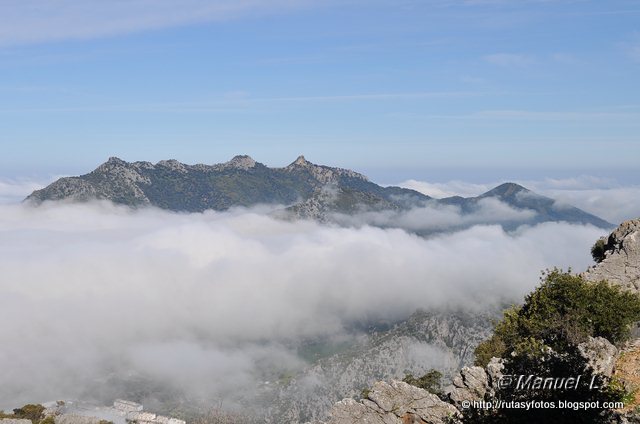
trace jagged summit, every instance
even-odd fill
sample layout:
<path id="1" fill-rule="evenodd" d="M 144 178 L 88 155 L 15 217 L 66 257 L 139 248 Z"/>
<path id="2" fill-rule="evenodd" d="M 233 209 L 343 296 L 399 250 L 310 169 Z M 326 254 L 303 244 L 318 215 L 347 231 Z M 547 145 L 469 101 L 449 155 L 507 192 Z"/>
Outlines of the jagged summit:
<path id="1" fill-rule="evenodd" d="M 344 178 L 358 179 L 359 180 L 368 181 L 368 178 L 364 175 L 348 169 L 327 166 L 321 165 L 317 165 L 309 161 L 303 156 L 303 155 L 299 155 L 296 160 L 284 168 L 285 171 L 290 172 L 296 172 L 301 171 L 306 172 L 310 172 L 314 178 L 323 184 L 336 184 L 339 179 Z"/>
<path id="2" fill-rule="evenodd" d="M 289 166 L 300 166 L 313 165 L 305 159 L 304 155 L 301 155 L 297 157 L 295 161 L 290 164 Z"/>
<path id="3" fill-rule="evenodd" d="M 107 163 L 116 164 L 126 164 L 127 162 L 115 156 L 113 156 L 108 158 Z"/>

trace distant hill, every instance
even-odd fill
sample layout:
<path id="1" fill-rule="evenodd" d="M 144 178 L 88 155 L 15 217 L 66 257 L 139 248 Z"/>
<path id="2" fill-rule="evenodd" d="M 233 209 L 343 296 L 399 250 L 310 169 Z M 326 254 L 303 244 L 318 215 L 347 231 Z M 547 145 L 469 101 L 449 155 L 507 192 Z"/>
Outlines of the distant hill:
<path id="1" fill-rule="evenodd" d="M 568 204 L 562 204 L 551 198 L 533 192 L 520 185 L 513 183 L 504 183 L 479 196 L 467 198 L 455 197 L 440 199 L 441 203 L 460 206 L 463 212 L 471 213 L 478 208 L 479 202 L 485 199 L 493 198 L 501 201 L 516 209 L 535 211 L 535 216 L 530 220 L 530 224 L 553 221 L 558 221 L 583 224 L 590 224 L 602 228 L 611 229 L 614 225 L 596 216 Z M 505 225 L 518 225 L 518 222 L 507 223 Z"/>
<path id="2" fill-rule="evenodd" d="M 251 207 L 259 204 L 286 205 L 280 215 L 289 218 L 306 218 L 329 222 L 333 214 L 353 215 L 364 212 L 405 211 L 420 207 L 456 207 L 463 214 L 474 214 L 489 199 L 496 199 L 517 210 L 532 212 L 530 217 L 504 221 L 503 226 L 510 228 L 526 223 L 532 224 L 550 221 L 590 224 L 604 228 L 613 228 L 612 224 L 570 205 L 560 205 L 554 200 L 534 193 L 514 183 L 503 184 L 477 197 L 435 199 L 413 190 L 397 187 L 384 187 L 371 182 L 362 174 L 346 169 L 313 164 L 301 156 L 286 167 L 270 168 L 246 156 L 237 156 L 225 163 L 212 165 L 187 165 L 174 160 L 161 161 L 155 164 L 148 162 L 129 162 L 113 157 L 90 173 L 81 176 L 61 178 L 43 189 L 35 191 L 24 200 L 36 204 L 46 201 L 84 201 L 102 199 L 133 207 L 153 206 L 173 211 L 199 212 L 211 209 L 221 211 L 234 207 Z"/>

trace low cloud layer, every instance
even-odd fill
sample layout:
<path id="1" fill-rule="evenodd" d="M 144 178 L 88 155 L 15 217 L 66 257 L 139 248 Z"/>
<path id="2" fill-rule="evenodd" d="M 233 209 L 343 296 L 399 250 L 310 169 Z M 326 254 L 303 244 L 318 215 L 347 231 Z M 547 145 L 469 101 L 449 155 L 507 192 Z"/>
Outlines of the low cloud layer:
<path id="1" fill-rule="evenodd" d="M 42 188 L 47 184 L 31 180 L 17 179 L 19 180 L 11 179 L 0 179 L 0 204 L 14 203 L 18 203 L 24 199 L 29 194 L 35 190 Z"/>
<path id="2" fill-rule="evenodd" d="M 420 234 L 430 234 L 435 232 L 448 231 L 465 228 L 480 224 L 488 225 L 515 224 L 530 222 L 536 215 L 536 211 L 525 209 L 517 209 L 495 198 L 487 198 L 479 200 L 473 213 L 464 213 L 459 206 L 430 203 L 422 207 L 417 207 L 407 210 L 397 211 L 393 210 L 366 212 L 354 215 L 348 215 L 338 214 L 333 217 L 336 222 L 349 226 L 371 225 L 386 228 L 399 228 Z"/>
<path id="3" fill-rule="evenodd" d="M 395 229 L 330 227 L 310 222 L 283 222 L 249 209 L 224 213 L 176 214 L 153 209 L 135 211 L 105 203 L 78 204 L 46 204 L 37 208 L 17 204 L 0 206 L 0 341 L 0 408 L 8 408 L 24 402 L 86 396 L 91 386 L 107 390 L 110 381 L 137 375 L 150 377 L 204 399 L 220 399 L 231 393 L 256 389 L 267 370 L 291 370 L 303 366 L 292 347 L 300 339 L 344 335 L 353 324 L 405 318 L 417 308 L 481 308 L 507 300 L 517 300 L 537 284 L 540 270 L 554 265 L 582 270 L 590 263 L 589 247 L 603 232 L 593 227 L 548 223 L 506 234 L 499 226 L 476 226 L 467 230 L 426 239 Z"/>

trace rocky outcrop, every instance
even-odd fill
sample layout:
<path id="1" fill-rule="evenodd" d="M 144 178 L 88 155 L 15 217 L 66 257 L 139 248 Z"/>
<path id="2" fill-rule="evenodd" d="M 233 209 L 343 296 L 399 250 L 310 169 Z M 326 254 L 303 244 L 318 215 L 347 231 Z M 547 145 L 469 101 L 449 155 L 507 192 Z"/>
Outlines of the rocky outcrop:
<path id="1" fill-rule="evenodd" d="M 283 169 L 287 172 L 298 172 L 300 171 L 309 172 L 315 179 L 323 184 L 334 184 L 338 182 L 341 177 L 347 177 L 368 181 L 367 177 L 361 174 L 351 170 L 340 168 L 331 167 L 314 164 L 306 160 L 304 156 L 300 155 L 296 160 Z"/>
<path id="2" fill-rule="evenodd" d="M 325 424 L 347 424 L 360 423 L 383 424 L 442 424 L 456 422 L 460 412 L 452 405 L 443 401 L 437 396 L 421 388 L 415 387 L 403 382 L 394 380 L 389 383 L 383 382 L 376 382 L 365 399 L 358 402 L 353 399 L 345 399 L 335 404 L 330 413 L 330 418 Z"/>
<path id="3" fill-rule="evenodd" d="M 583 275 L 588 281 L 595 281 L 606 280 L 612 283 L 620 285 L 629 290 L 640 292 L 640 219 L 635 219 L 624 222 L 611 233 L 606 240 L 604 246 L 604 257 L 599 263 L 586 271 Z"/>
<path id="4" fill-rule="evenodd" d="M 612 376 L 616 362 L 618 351 L 618 349 L 606 339 L 602 337 L 589 337 L 589 340 L 578 345 L 578 350 L 589 366 L 593 373 L 600 374 L 608 378 Z"/>
<path id="5" fill-rule="evenodd" d="M 462 403 L 466 401 L 470 402 L 483 400 L 488 397 L 493 396 L 498 387 L 498 382 L 502 376 L 502 372 L 504 368 L 504 359 L 493 357 L 486 368 L 477 366 L 471 367 L 463 367 L 457 375 L 452 380 L 452 385 L 445 390 L 447 397 L 456 407 L 460 407 Z"/>
<path id="6" fill-rule="evenodd" d="M 453 378 L 452 383 L 453 387 L 449 389 L 448 396 L 451 401 L 457 406 L 466 401 L 470 401 L 483 400 L 489 389 L 490 382 L 487 373 L 483 367 L 475 366 L 473 367 L 463 367 L 459 374 Z"/>

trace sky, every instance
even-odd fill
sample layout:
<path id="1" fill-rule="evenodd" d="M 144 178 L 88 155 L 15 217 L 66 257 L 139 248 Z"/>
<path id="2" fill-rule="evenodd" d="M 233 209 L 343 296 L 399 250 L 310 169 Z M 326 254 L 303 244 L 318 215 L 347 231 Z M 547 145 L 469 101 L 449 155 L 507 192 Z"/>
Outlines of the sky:
<path id="1" fill-rule="evenodd" d="M 106 2 L 99 0 L 1 0 L 0 15 L 0 177 L 13 179 L 86 173 L 113 155 L 131 161 L 175 158 L 187 163 L 217 163 L 245 153 L 270 166 L 284 166 L 302 153 L 313 162 L 355 169 L 380 182 L 397 182 L 411 179 L 483 181 L 586 176 L 637 183 L 640 152 L 640 5 L 639 0 L 419 0 L 123 0 Z"/>

